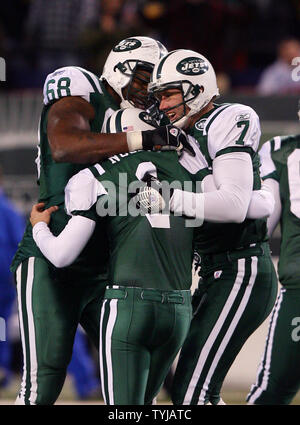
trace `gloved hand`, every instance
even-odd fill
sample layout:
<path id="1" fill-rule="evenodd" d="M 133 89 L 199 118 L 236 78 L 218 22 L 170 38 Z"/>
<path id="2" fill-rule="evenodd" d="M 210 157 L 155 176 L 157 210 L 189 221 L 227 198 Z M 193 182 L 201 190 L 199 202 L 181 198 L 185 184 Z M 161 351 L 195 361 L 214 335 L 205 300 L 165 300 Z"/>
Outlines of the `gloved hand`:
<path id="1" fill-rule="evenodd" d="M 147 130 L 142 132 L 142 136 L 143 140 L 142 142 L 144 150 L 175 150 L 179 152 L 183 149 L 193 156 L 195 156 L 195 152 L 188 142 L 188 138 L 185 132 L 181 129 L 171 124 L 152 130 Z"/>
<path id="2" fill-rule="evenodd" d="M 136 206 L 143 211 L 148 214 L 154 214 L 159 213 L 165 209 L 167 201 L 163 197 L 162 183 L 155 177 L 148 173 L 146 173 L 142 179 L 146 184 L 138 189 L 135 196 Z M 171 192 L 169 198 L 173 194 L 173 188 L 170 189 Z"/>
<path id="3" fill-rule="evenodd" d="M 176 150 L 180 154 L 181 150 L 186 150 L 190 155 L 195 156 L 195 152 L 188 142 L 188 137 L 184 131 L 171 124 L 167 124 L 169 125 L 159 127 L 153 130 L 139 131 L 135 131 L 126 133 L 128 148 L 129 152 L 134 151 L 139 149 L 155 151 L 156 150 Z"/>

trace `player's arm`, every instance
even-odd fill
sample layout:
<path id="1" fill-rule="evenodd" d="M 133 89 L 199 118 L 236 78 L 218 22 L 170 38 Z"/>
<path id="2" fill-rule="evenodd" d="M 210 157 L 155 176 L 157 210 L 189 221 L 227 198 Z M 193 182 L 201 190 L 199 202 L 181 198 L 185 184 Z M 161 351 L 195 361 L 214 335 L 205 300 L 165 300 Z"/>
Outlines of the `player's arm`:
<path id="1" fill-rule="evenodd" d="M 95 112 L 93 107 L 84 99 L 74 96 L 61 99 L 51 106 L 49 113 L 47 130 L 53 159 L 57 162 L 66 162 L 86 164 L 98 162 L 103 159 L 119 153 L 125 153 L 139 149 L 150 150 L 155 150 L 160 149 L 165 150 L 186 148 L 189 153 L 193 155 L 193 150 L 188 144 L 186 135 L 179 129 L 174 130 L 178 133 L 169 133 L 173 127 L 162 127 L 152 130 L 113 134 L 95 133 L 90 130 L 90 121 L 95 118 Z"/>
<path id="2" fill-rule="evenodd" d="M 269 216 L 267 221 L 268 233 L 268 234 L 270 238 L 272 234 L 280 220 L 282 208 L 280 193 L 279 182 L 274 179 L 270 178 L 269 178 L 264 181 L 264 185 L 266 185 L 271 192 L 273 196 L 274 200 L 274 206 L 272 214 Z"/>
<path id="3" fill-rule="evenodd" d="M 213 175 L 217 190 L 205 193 L 195 193 L 183 191 L 175 189 L 170 201 L 170 208 L 174 213 L 186 215 L 186 216 L 214 222 L 232 222 L 239 223 L 245 220 L 251 197 L 253 184 L 252 165 L 251 157 L 248 153 L 237 152 L 222 155 L 214 160 Z"/>
<path id="4" fill-rule="evenodd" d="M 252 191 L 252 193 L 247 213 L 245 218 L 254 219 L 260 219 L 268 217 L 271 215 L 274 209 L 275 202 L 272 190 L 269 186 L 268 181 L 264 182 L 263 180 L 262 184 L 261 189 Z M 209 174 L 203 179 L 202 183 L 201 188 L 203 192 L 209 192 L 213 191 L 217 189 L 214 180 L 213 175 Z"/>
<path id="5" fill-rule="evenodd" d="M 264 184 L 273 195 L 275 205 L 272 213 L 269 217 L 267 221 L 268 231 L 268 235 L 271 236 L 278 223 L 280 219 L 282 209 L 280 193 L 280 185 L 279 187 L 280 177 L 277 168 L 272 158 L 272 139 L 263 144 L 259 152 L 261 167 L 260 171 Z"/>
<path id="6" fill-rule="evenodd" d="M 224 108 L 219 115 L 204 128 L 204 132 L 209 130 L 207 137 L 207 146 L 212 162 L 213 175 L 217 190 L 209 193 L 189 194 L 184 196 L 179 192 L 175 190 L 171 201 L 171 209 L 179 212 L 184 206 L 183 213 L 189 216 L 214 222 L 226 222 L 240 223 L 245 220 L 251 199 L 253 184 L 253 168 L 251 154 L 257 150 L 259 144 L 260 132 L 259 118 L 253 109 L 247 106 L 236 104 Z"/>
<path id="7" fill-rule="evenodd" d="M 134 131 L 115 135 L 91 132 L 90 122 L 95 118 L 95 110 L 90 102 L 91 96 L 95 93 L 102 97 L 102 90 L 99 84 L 99 78 L 85 70 L 70 66 L 59 69 L 47 76 L 44 86 L 44 104 L 50 106 L 47 122 L 47 129 L 52 155 L 55 161 L 85 164 L 95 163 L 114 154 L 130 152 L 140 149 L 148 150 L 165 149 L 181 149 L 185 147 L 191 151 L 184 133 L 178 129 L 173 130 L 173 126 L 168 127 L 162 127 L 149 131 Z"/>
<path id="8" fill-rule="evenodd" d="M 73 216 L 63 230 L 58 236 L 54 236 L 51 232 L 48 226 L 51 216 L 59 207 L 53 206 L 45 210 L 43 202 L 33 206 L 31 213 L 30 220 L 33 227 L 33 237 L 37 245 L 45 257 L 56 267 L 65 267 L 71 264 L 81 252 L 90 238 L 95 228 L 95 222 L 86 217 L 78 216 Z"/>
<path id="9" fill-rule="evenodd" d="M 57 162 L 68 162 L 85 164 L 94 163 L 100 160 L 118 153 L 124 153 L 129 151 L 125 132 L 115 135 L 91 132 L 90 123 L 95 117 L 95 111 L 92 105 L 83 98 L 76 96 L 70 96 L 59 100 L 51 106 L 48 117 L 48 123 L 47 130 L 53 159 Z"/>
<path id="10" fill-rule="evenodd" d="M 33 227 L 33 237 L 37 245 L 45 257 L 49 259 L 56 267 L 65 267 L 71 264 L 78 257 L 90 238 L 95 228 L 98 217 L 93 209 L 99 197 L 107 193 L 105 189 L 100 182 L 96 179 L 91 171 L 87 168 L 82 170 L 70 179 L 65 189 L 65 208 L 67 213 L 71 218 L 61 233 L 57 236 L 53 235 L 48 226 L 50 220 L 51 214 L 55 212 L 57 208 L 55 206 L 43 211 L 44 204 L 37 204 L 32 209 L 30 220 Z"/>

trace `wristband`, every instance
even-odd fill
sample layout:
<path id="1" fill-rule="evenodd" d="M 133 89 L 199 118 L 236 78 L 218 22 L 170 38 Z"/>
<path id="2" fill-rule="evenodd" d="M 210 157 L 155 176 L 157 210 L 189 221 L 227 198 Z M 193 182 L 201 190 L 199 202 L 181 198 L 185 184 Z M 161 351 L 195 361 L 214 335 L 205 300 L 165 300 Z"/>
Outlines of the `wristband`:
<path id="1" fill-rule="evenodd" d="M 133 131 L 126 133 L 126 134 L 128 149 L 129 153 L 130 152 L 138 150 L 143 149 L 143 144 L 142 142 L 143 140 L 141 131 Z"/>

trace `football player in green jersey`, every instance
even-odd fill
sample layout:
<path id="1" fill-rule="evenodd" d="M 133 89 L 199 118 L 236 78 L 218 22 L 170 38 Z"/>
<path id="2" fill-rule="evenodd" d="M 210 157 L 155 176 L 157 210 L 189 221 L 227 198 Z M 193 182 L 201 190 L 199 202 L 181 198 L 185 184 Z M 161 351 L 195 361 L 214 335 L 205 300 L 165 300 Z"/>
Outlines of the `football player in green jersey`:
<path id="1" fill-rule="evenodd" d="M 219 93 L 213 67 L 205 57 L 194 51 L 180 49 L 168 53 L 154 68 L 148 88 L 160 103 L 159 107 L 172 124 L 184 128 L 190 138 L 195 138 L 212 174 L 215 190 L 201 193 L 191 193 L 175 189 L 170 201 L 171 211 L 191 217 L 204 219 L 204 223 L 196 235 L 196 249 L 201 259 L 199 286 L 194 296 L 195 311 L 188 336 L 183 346 L 175 374 L 172 399 L 175 404 L 221 404 L 220 391 L 224 378 L 238 353 L 249 336 L 266 318 L 274 305 L 277 289 L 276 275 L 271 258 L 267 238 L 266 220 L 246 219 L 252 189 L 260 189 L 259 163 L 257 151 L 260 137 L 259 117 L 251 107 L 239 104 L 217 104 L 213 102 Z"/>
<path id="2" fill-rule="evenodd" d="M 51 222 L 51 228 L 54 234 L 58 234 L 69 220 L 63 208 L 64 196 L 64 188 L 71 176 L 90 164 L 116 153 L 125 153 L 132 150 L 132 141 L 142 149 L 152 149 L 156 146 L 173 149 L 181 148 L 185 140 L 184 134 L 179 134 L 175 137 L 168 131 L 172 128 L 164 128 L 146 132 L 122 133 L 116 135 L 104 134 L 106 122 L 111 114 L 122 105 L 146 104 L 147 94 L 146 88 L 153 65 L 166 53 L 166 49 L 157 41 L 147 37 L 133 37 L 122 41 L 112 49 L 100 79 L 93 74 L 81 68 L 72 66 L 58 69 L 47 77 L 44 87 L 44 103 L 39 126 L 39 152 L 37 160 L 39 187 L 39 201 L 44 202 L 47 207 L 53 205 L 59 206 Z M 99 324 L 99 301 L 104 291 L 107 274 L 108 251 L 106 237 L 99 224 L 94 236 L 81 254 L 71 266 L 59 270 L 46 260 L 32 239 L 32 229 L 29 223 L 12 264 L 12 271 L 16 272 L 19 314 L 24 363 L 22 383 L 16 404 L 53 404 L 59 395 L 65 379 L 66 369 L 71 357 L 74 337 L 78 322 L 82 325 L 96 345 L 98 344 Z M 95 240 L 99 240 L 100 234 L 102 239 L 102 244 L 95 249 Z"/>
<path id="3" fill-rule="evenodd" d="M 190 289 L 192 278 L 193 239 L 194 227 L 186 227 L 185 218 L 154 212 L 153 197 L 163 198 L 154 190 L 151 195 L 152 203 L 148 202 L 147 193 L 156 177 L 163 181 L 191 182 L 188 172 L 179 164 L 177 152 L 160 153 L 137 151 L 130 154 L 114 155 L 105 161 L 83 170 L 71 178 L 65 189 L 65 209 L 72 217 L 63 231 L 56 237 L 52 235 L 44 222 L 39 222 L 39 217 L 58 209 L 54 206 L 42 213 L 33 210 L 31 217 L 35 241 L 48 259 L 59 267 L 64 267 L 74 261 L 96 228 L 96 223 L 104 224 L 108 233 L 110 254 L 108 280 L 101 311 L 99 348 L 102 391 L 106 404 L 128 405 L 135 404 L 149 404 L 157 394 L 187 334 L 192 314 Z M 113 113 L 107 125 L 107 130 L 113 133 L 129 127 L 132 131 L 151 128 L 147 113 L 131 108 Z M 135 193 L 136 186 L 131 197 L 127 192 L 134 183 L 144 181 L 148 176 L 148 185 L 142 184 L 146 197 L 138 199 L 142 205 L 146 201 L 147 212 L 136 215 L 130 213 L 130 203 Z M 101 239 L 98 239 L 98 247 L 95 252 L 101 262 Z M 107 203 L 109 207 L 107 217 L 99 211 Z M 208 172 L 198 160 L 198 173 L 202 165 L 204 176 Z M 150 205 L 153 211 L 148 213 Z"/>
<path id="4" fill-rule="evenodd" d="M 101 163 L 81 171 L 70 180 L 65 190 L 65 207 L 72 217 L 65 229 L 56 237 L 52 235 L 46 225 L 49 221 L 50 215 L 57 207 L 50 207 L 47 211 L 39 212 L 40 204 L 34 207 L 31 216 L 35 241 L 47 258 L 57 266 L 63 267 L 74 261 L 93 232 L 96 222 L 105 220 L 110 246 L 109 285 L 106 290 L 102 307 L 100 331 L 100 365 L 102 388 L 106 404 L 148 404 L 156 396 L 177 353 L 187 333 L 191 316 L 190 294 L 194 228 L 186 225 L 184 218 L 155 212 L 165 201 L 151 184 L 156 182 L 156 177 L 169 182 L 186 183 L 193 189 L 190 174 L 196 174 L 199 182 L 205 176 L 205 185 L 209 190 L 212 183 L 207 179 L 210 173 L 195 141 L 191 140 L 195 153 L 195 158 L 183 152 L 179 159 L 175 153 L 162 154 L 140 151 L 135 153 L 116 155 Z M 131 131 L 148 129 L 151 122 L 147 113 L 134 108 L 116 111 L 110 118 L 106 129 L 112 133 L 129 127 Z M 129 209 L 123 209 L 131 199 L 127 192 L 132 184 L 144 179 L 148 176 L 148 185 L 143 185 L 139 194 L 138 202 L 145 208 L 145 214 L 131 215 Z M 263 197 L 263 191 L 255 191 L 252 200 L 261 204 L 261 215 L 268 215 L 265 198 L 257 199 L 258 192 Z M 99 212 L 107 204 L 104 214 Z M 116 204 L 108 204 L 116 199 Z M 95 214 L 96 209 L 102 218 Z M 147 210 L 150 205 L 151 213 Z"/>
<path id="5" fill-rule="evenodd" d="M 300 349 L 299 341 L 300 307 L 300 272 L 299 263 L 300 241 L 300 211 L 299 207 L 300 189 L 299 172 L 300 150 L 300 135 L 278 136 L 263 144 L 259 152 L 262 164 L 261 171 L 262 177 L 272 190 L 275 200 L 275 208 L 268 220 L 268 232 L 270 237 L 280 220 L 281 240 L 278 268 L 278 275 L 281 286 L 270 320 L 268 333 L 263 356 L 258 370 L 256 382 L 252 386 L 247 398 L 248 404 L 266 404 L 270 405 L 290 403 L 300 388 L 300 373 L 299 369 Z"/>

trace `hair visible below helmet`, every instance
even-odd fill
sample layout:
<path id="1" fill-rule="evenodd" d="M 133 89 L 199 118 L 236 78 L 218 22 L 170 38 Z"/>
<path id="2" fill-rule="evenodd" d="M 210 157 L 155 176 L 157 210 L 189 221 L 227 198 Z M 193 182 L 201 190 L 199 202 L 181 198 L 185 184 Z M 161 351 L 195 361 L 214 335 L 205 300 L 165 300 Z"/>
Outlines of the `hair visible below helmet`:
<path id="1" fill-rule="evenodd" d="M 188 117 L 194 115 L 202 109 L 215 97 L 219 96 L 219 90 L 217 86 L 217 82 L 215 72 L 210 62 L 202 55 L 191 50 L 179 49 L 170 52 L 165 56 L 155 65 L 148 88 L 149 92 L 154 94 L 161 91 L 172 88 L 179 88 L 182 92 L 183 100 L 182 104 L 186 105 L 190 108 L 189 112 L 176 122 L 176 125 L 182 127 Z"/>
<path id="2" fill-rule="evenodd" d="M 116 92 L 121 98 L 121 108 L 134 107 L 133 103 L 128 100 L 129 94 L 124 98 L 123 93 L 123 89 L 132 82 L 137 68 L 146 70 L 152 72 L 154 66 L 161 58 L 167 54 L 167 50 L 160 42 L 149 37 L 139 36 L 134 36 L 120 41 L 111 51 L 106 60 L 100 80 L 105 80 Z"/>

